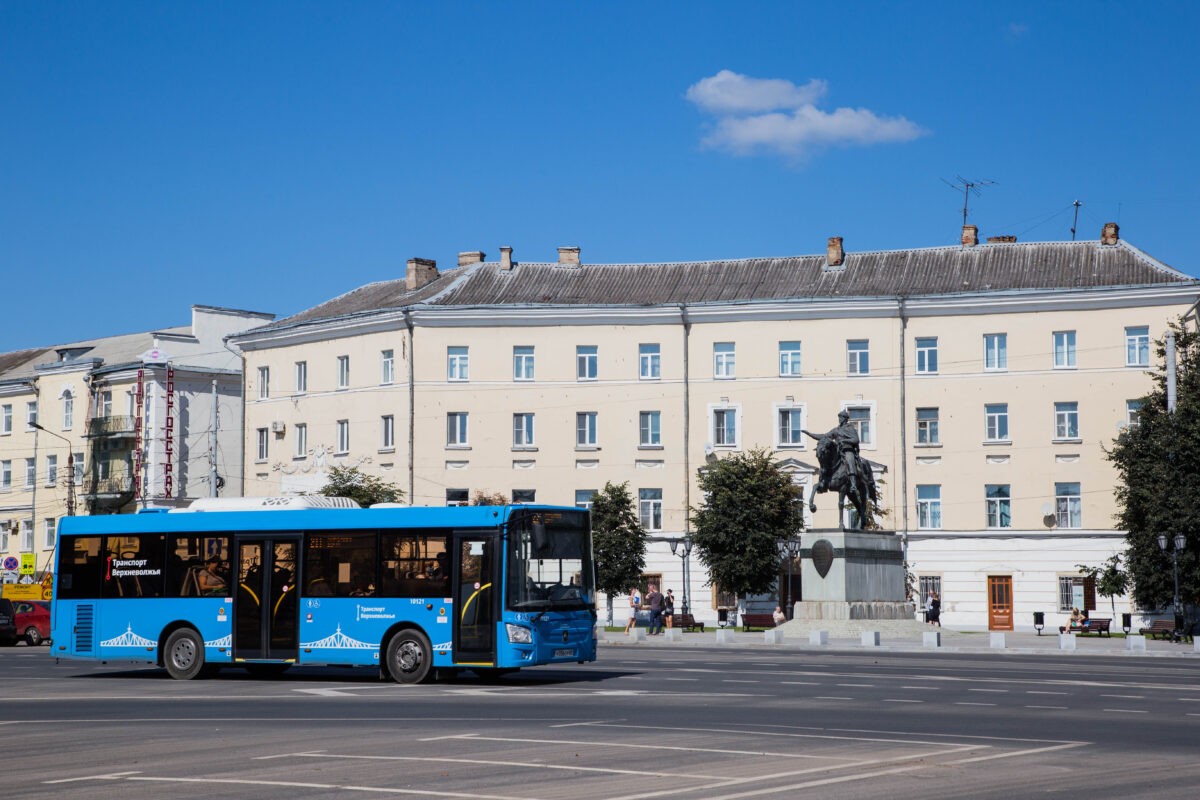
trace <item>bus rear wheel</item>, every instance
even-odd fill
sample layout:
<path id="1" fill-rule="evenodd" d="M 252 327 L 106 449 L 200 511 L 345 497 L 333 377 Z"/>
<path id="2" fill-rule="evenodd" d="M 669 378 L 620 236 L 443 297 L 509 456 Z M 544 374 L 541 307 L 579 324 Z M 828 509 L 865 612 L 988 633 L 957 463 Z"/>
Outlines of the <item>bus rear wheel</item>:
<path id="1" fill-rule="evenodd" d="M 201 638 L 193 629 L 181 628 L 171 633 L 167 639 L 163 655 L 164 664 L 170 676 L 177 680 L 189 680 L 197 677 L 205 672 L 204 646 Z"/>
<path id="2" fill-rule="evenodd" d="M 392 679 L 399 683 L 414 684 L 424 682 L 431 672 L 432 653 L 428 638 L 418 631 L 406 630 L 399 633 L 390 640 L 387 650 L 387 666 Z"/>

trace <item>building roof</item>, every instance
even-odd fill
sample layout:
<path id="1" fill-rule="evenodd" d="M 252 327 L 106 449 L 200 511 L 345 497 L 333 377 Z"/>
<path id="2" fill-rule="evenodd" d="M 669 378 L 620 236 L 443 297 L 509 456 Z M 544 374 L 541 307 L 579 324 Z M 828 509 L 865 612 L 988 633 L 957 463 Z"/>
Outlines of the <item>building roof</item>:
<path id="1" fill-rule="evenodd" d="M 579 266 L 518 262 L 508 271 L 497 262 L 481 262 L 442 272 L 432 282 L 416 290 L 407 290 L 405 278 L 371 283 L 253 332 L 409 307 L 471 307 L 533 305 L 639 306 L 864 297 L 907 297 L 1022 290 L 1073 290 L 1108 287 L 1199 284 L 1196 280 L 1160 262 L 1122 240 L 1110 245 L 1098 241 L 1010 243 L 846 253 L 843 265 L 830 267 L 825 255 L 795 256 L 706 261 L 632 264 L 583 264 Z"/>

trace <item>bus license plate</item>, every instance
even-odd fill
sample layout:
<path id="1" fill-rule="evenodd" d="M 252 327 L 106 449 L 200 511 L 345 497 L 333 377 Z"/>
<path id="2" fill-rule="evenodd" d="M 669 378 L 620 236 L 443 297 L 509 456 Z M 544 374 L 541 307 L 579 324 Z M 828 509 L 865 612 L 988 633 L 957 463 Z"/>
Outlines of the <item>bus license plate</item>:
<path id="1" fill-rule="evenodd" d="M 568 648 L 562 648 L 554 650 L 554 657 L 570 657 L 575 655 L 574 649 Z"/>

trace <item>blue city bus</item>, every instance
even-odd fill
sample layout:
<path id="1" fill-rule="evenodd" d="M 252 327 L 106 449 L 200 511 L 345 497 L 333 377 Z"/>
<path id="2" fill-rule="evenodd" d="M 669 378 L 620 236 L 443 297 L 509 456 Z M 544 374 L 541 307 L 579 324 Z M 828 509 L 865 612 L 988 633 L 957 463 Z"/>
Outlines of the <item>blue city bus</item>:
<path id="1" fill-rule="evenodd" d="M 578 508 L 542 506 L 362 507 L 341 498 L 303 497 L 196 501 L 189 509 L 148 509 L 136 514 L 72 517 L 61 520 L 52 610 L 52 646 L 56 658 L 144 661 L 162 666 L 177 680 L 209 675 L 228 665 L 264 675 L 278 674 L 295 664 L 369 666 L 400 683 L 417 683 L 469 669 L 484 676 L 536 665 L 595 661 L 595 586 L 589 512 Z M 312 508 L 322 502 L 356 507 Z"/>

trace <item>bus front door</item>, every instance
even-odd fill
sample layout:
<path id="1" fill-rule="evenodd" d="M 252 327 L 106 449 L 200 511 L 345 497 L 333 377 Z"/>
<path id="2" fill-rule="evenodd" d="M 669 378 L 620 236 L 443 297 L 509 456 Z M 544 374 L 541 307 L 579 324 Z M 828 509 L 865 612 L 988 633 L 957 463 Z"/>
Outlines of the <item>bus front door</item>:
<path id="1" fill-rule="evenodd" d="M 495 634 L 499 588 L 499 576 L 497 572 L 496 537 L 477 534 L 458 533 L 454 537 L 453 562 L 453 587 L 454 607 L 453 646 L 455 664 L 480 666 L 495 666 Z"/>
<path id="2" fill-rule="evenodd" d="M 275 537 L 239 537 L 237 543 L 237 589 L 234 602 L 233 660 L 296 660 L 298 652 L 298 595 L 296 582 L 299 547 L 299 539 Z"/>

